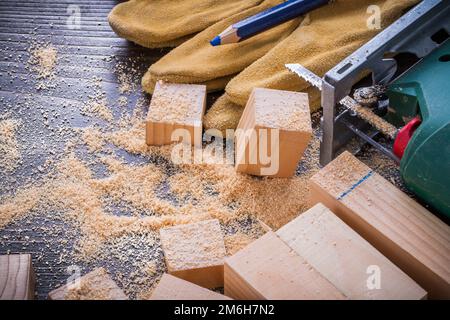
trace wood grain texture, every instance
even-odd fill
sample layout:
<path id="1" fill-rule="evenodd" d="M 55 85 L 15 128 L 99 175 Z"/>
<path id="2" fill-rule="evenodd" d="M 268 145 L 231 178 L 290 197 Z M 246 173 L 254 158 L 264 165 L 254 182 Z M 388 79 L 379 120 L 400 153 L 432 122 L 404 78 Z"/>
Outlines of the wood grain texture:
<path id="1" fill-rule="evenodd" d="M 107 273 L 105 269 L 101 268 L 97 268 L 79 279 L 79 283 L 75 280 L 73 284 L 68 284 L 54 290 L 49 293 L 48 298 L 51 300 L 128 300 L 128 298 Z"/>
<path id="2" fill-rule="evenodd" d="M 33 300 L 35 295 L 34 291 L 35 289 L 35 278 L 32 266 L 31 255 L 27 254 L 19 254 L 15 255 L 4 255 L 0 256 L 0 300 Z"/>
<path id="3" fill-rule="evenodd" d="M 430 298 L 450 299 L 450 229 L 446 224 L 375 172 L 347 152 L 345 152 L 310 179 L 311 204 L 322 202 L 389 259 L 399 267 L 427 291 Z"/>
<path id="4" fill-rule="evenodd" d="M 235 167 L 237 171 L 255 175 L 278 177 L 291 177 L 295 172 L 298 164 L 312 136 L 311 118 L 309 109 L 308 94 L 268 89 L 255 88 L 251 94 L 237 128 L 235 137 L 236 149 L 235 158 L 236 162 Z M 264 159 L 267 155 L 271 159 Z"/>
<path id="5" fill-rule="evenodd" d="M 187 141 L 193 145 L 200 146 L 202 141 L 202 121 L 206 105 L 206 85 L 173 84 L 158 82 L 155 87 L 146 121 L 146 143 L 149 145 L 163 145 L 170 144 L 181 139 L 185 142 Z M 179 138 L 175 131 L 178 129 L 181 134 Z M 176 137 L 171 136 L 176 133 Z"/>
<path id="6" fill-rule="evenodd" d="M 427 294 L 423 289 L 408 276 L 322 204 L 318 204 L 283 227 L 276 232 L 280 238 L 347 296 L 351 299 L 425 299 Z M 373 274 L 372 270 L 375 266 L 377 274 Z"/>
<path id="7" fill-rule="evenodd" d="M 273 232 L 269 232 L 234 255 L 225 260 L 225 295 L 234 299 L 249 300 L 261 300 L 266 299 L 275 300 L 291 299 L 295 300 L 314 299 L 345 299 L 344 295 L 300 256 L 296 253 Z"/>
<path id="8" fill-rule="evenodd" d="M 215 288 L 223 286 L 223 266 L 226 253 L 222 230 L 218 220 L 214 219 L 195 223 L 165 228 L 160 230 L 161 243 L 164 253 L 165 260 L 167 267 L 169 273 L 180 278 L 206 288 Z"/>
<path id="9" fill-rule="evenodd" d="M 213 291 L 204 288 L 192 283 L 171 275 L 169 274 L 164 274 L 161 279 L 159 283 L 153 292 L 150 300 L 231 300 L 231 299 L 223 295 Z"/>

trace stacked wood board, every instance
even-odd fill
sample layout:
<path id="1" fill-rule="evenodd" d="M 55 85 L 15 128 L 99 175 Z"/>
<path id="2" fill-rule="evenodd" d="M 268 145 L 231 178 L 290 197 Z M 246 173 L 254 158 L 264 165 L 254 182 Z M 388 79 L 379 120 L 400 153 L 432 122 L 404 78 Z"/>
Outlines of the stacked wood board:
<path id="1" fill-rule="evenodd" d="M 322 204 L 318 204 L 277 231 L 277 235 L 298 254 L 302 256 L 307 262 L 325 277 L 350 299 L 421 299 L 426 298 L 426 292 L 408 276 Z"/>
<path id="2" fill-rule="evenodd" d="M 426 290 L 431 298 L 450 299 L 450 228 L 435 216 L 385 179 L 358 160 L 351 153 L 345 152 L 310 179 L 311 204 L 321 202 L 330 208 L 333 212 Z"/>

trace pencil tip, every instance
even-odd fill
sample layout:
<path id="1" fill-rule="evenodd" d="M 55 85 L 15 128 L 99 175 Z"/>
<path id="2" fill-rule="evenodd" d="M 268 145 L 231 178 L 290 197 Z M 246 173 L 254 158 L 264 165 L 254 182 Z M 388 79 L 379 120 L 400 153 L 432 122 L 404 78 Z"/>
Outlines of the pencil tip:
<path id="1" fill-rule="evenodd" d="M 218 36 L 216 36 L 212 41 L 211 39 L 210 44 L 213 46 L 217 46 L 221 44 L 221 38 Z"/>

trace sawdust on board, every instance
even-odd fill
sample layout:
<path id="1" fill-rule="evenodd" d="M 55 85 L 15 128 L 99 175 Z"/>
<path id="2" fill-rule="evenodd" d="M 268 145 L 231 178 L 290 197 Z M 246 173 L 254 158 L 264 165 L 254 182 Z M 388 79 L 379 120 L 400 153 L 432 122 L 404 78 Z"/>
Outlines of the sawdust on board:
<path id="1" fill-rule="evenodd" d="M 42 44 L 38 43 L 34 43 L 30 46 L 29 50 L 30 57 L 28 61 L 28 65 L 35 74 L 38 80 L 37 85 L 37 89 L 45 89 L 54 87 L 57 85 L 53 81 L 55 77 L 55 68 L 57 64 L 58 55 L 56 48 L 52 45 L 48 43 Z"/>
<path id="2" fill-rule="evenodd" d="M 87 147 L 90 152 L 101 152 L 103 149 L 105 142 L 104 138 L 104 134 L 100 129 L 93 127 L 88 127 L 81 130 L 81 132 L 82 138 L 84 143 Z"/>
<path id="3" fill-rule="evenodd" d="M 110 278 L 108 274 L 104 268 L 99 268 L 80 278 L 78 286 L 70 286 L 67 290 L 64 295 L 64 300 L 112 300 L 110 299 L 118 300 L 116 299 L 122 300 L 126 298 L 122 292 Z"/>
<path id="4" fill-rule="evenodd" d="M 21 121 L 16 119 L 10 119 L 0 116 L 0 170 L 7 172 L 12 172 L 20 165 L 21 155 L 19 144 L 16 137 L 16 134 L 19 129 L 21 125 Z"/>
<path id="5" fill-rule="evenodd" d="M 202 85 L 174 84 L 166 83 L 162 81 L 158 81 L 156 85 L 147 117 L 147 121 L 160 122 L 171 122 L 185 124 L 196 124 L 200 123 L 204 109 L 204 97 L 206 90 L 206 86 Z"/>
<path id="6" fill-rule="evenodd" d="M 94 94 L 89 96 L 88 100 L 82 110 L 85 113 L 92 116 L 96 116 L 110 123 L 114 118 L 112 111 L 109 107 L 107 98 L 105 93 L 102 89 L 102 79 L 98 77 L 94 77 L 91 82 L 91 86 L 95 89 Z"/>
<path id="7" fill-rule="evenodd" d="M 237 232 L 239 233 L 232 234 L 224 238 L 227 255 L 230 256 L 234 254 L 245 247 L 249 244 L 254 241 L 255 237 L 252 237 L 252 236 L 242 232 Z"/>
<path id="8" fill-rule="evenodd" d="M 166 262 L 171 271 L 187 270 L 212 266 L 223 264 L 225 253 L 224 241 L 219 222 L 218 220 L 207 220 L 201 222 L 161 229 L 160 234 Z"/>
<path id="9" fill-rule="evenodd" d="M 253 92 L 250 98 L 255 106 L 256 110 L 255 115 L 257 124 L 270 128 L 277 128 L 282 130 L 297 131 L 303 131 L 310 132 L 311 130 L 310 112 L 308 100 L 308 95 L 304 93 L 282 91 L 267 89 L 262 89 L 256 88 Z"/>

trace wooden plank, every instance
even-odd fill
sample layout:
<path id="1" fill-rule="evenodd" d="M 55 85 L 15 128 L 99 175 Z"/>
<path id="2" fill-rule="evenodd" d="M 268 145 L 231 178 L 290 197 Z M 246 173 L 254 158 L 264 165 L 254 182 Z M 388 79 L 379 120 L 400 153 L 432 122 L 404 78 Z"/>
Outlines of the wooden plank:
<path id="1" fill-rule="evenodd" d="M 345 152 L 311 178 L 311 204 L 322 202 L 389 259 L 397 265 L 427 291 L 430 298 L 450 298 L 450 228 L 435 216 L 382 177 L 373 171 L 349 153 Z"/>
<path id="2" fill-rule="evenodd" d="M 287 91 L 255 88 L 251 94 L 237 128 L 235 136 L 236 146 L 235 158 L 236 162 L 235 167 L 237 171 L 255 175 L 279 177 L 290 177 L 295 173 L 298 163 L 312 136 L 311 118 L 307 94 Z"/>
<path id="3" fill-rule="evenodd" d="M 275 300 L 291 299 L 295 300 L 312 299 L 345 299 L 344 295 L 300 256 L 296 253 L 273 232 L 269 232 L 234 255 L 225 260 L 225 295 L 235 299 L 250 300 L 260 300 L 264 299 Z"/>
<path id="4" fill-rule="evenodd" d="M 231 299 L 223 295 L 213 291 L 204 288 L 197 285 L 173 276 L 169 274 L 164 274 L 161 279 L 158 285 L 153 292 L 149 300 L 231 300 Z"/>
<path id="5" fill-rule="evenodd" d="M 206 85 L 171 84 L 162 82 L 158 82 L 155 87 L 146 121 L 146 143 L 149 145 L 161 145 L 170 144 L 178 140 L 178 134 L 175 141 L 171 137 L 177 129 L 184 131 L 182 137 L 183 141 L 200 146 L 202 141 L 202 119 L 205 111 L 206 101 Z"/>
<path id="6" fill-rule="evenodd" d="M 32 259 L 30 254 L 19 254 L 15 255 L 4 255 L 0 256 L 0 300 L 33 300 L 35 295 L 35 278 L 32 266 Z"/>
<path id="7" fill-rule="evenodd" d="M 351 299 L 425 299 L 427 294 L 421 287 L 365 240 L 322 204 L 318 204 L 277 231 L 277 235 L 287 244 L 347 296 Z"/>
<path id="8" fill-rule="evenodd" d="M 215 288 L 223 286 L 223 266 L 226 253 L 222 231 L 218 220 L 217 219 L 165 228 L 160 230 L 161 243 L 164 253 L 165 260 L 169 273 L 180 278 L 185 280 L 207 288 Z"/>
<path id="9" fill-rule="evenodd" d="M 61 287 L 50 292 L 48 296 L 49 300 L 128 300 L 128 298 L 107 273 L 105 269 L 101 268 L 97 268 L 79 279 L 79 281 L 75 280 L 74 283 L 68 284 Z"/>

